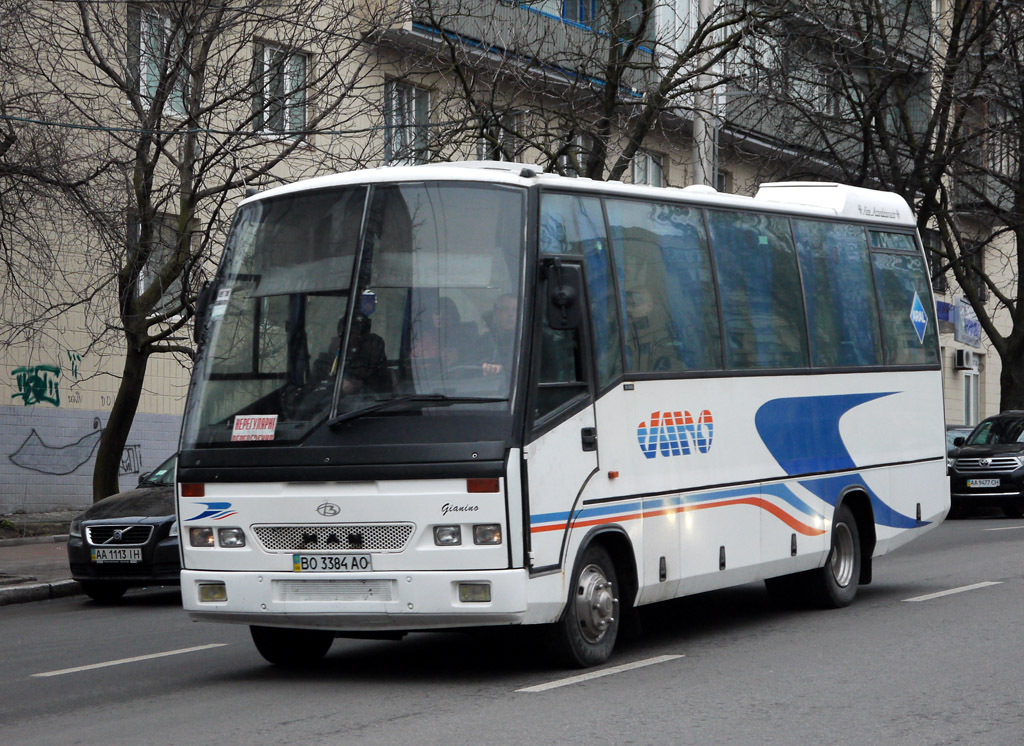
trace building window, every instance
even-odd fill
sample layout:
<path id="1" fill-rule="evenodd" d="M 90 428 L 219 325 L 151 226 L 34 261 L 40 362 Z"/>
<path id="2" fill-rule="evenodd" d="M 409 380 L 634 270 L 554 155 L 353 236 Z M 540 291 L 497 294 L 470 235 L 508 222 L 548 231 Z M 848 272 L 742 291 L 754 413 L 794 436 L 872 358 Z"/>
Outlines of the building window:
<path id="1" fill-rule="evenodd" d="M 640 184 L 660 187 L 664 186 L 663 175 L 663 156 L 638 150 L 631 163 L 631 180 L 633 184 Z"/>
<path id="2" fill-rule="evenodd" d="M 282 134 L 301 133 L 306 127 L 306 82 L 308 66 L 308 55 L 257 42 L 254 57 L 254 73 L 256 92 L 254 99 L 255 127 L 256 131 Z"/>
<path id="3" fill-rule="evenodd" d="M 513 111 L 502 114 L 493 119 L 482 121 L 480 138 L 477 147 L 477 158 L 481 160 L 514 161 L 521 155 L 524 144 L 518 135 L 522 126 L 522 113 Z"/>
<path id="4" fill-rule="evenodd" d="M 988 287 L 985 281 L 984 243 L 968 242 L 962 248 L 962 259 L 965 272 L 970 283 L 974 286 L 978 294 L 979 299 L 983 301 L 987 300 L 989 295 Z"/>
<path id="5" fill-rule="evenodd" d="M 561 14 L 563 19 L 589 26 L 593 26 L 594 20 L 598 5 L 596 0 L 563 0 L 562 5 Z"/>
<path id="6" fill-rule="evenodd" d="M 182 117 L 187 113 L 188 63 L 184 41 L 184 31 L 179 21 L 165 11 L 153 7 L 130 6 L 129 13 L 130 53 L 130 67 L 138 83 L 138 90 L 148 105 L 155 99 L 160 89 L 161 81 L 173 79 L 171 91 L 166 99 L 165 112 Z"/>
<path id="7" fill-rule="evenodd" d="M 411 85 L 388 80 L 385 84 L 385 127 L 386 163 L 393 165 L 408 165 L 418 163 L 426 163 L 429 159 L 429 91 Z"/>
<path id="8" fill-rule="evenodd" d="M 963 421 L 965 425 L 973 426 L 978 424 L 980 417 L 980 377 L 978 367 L 973 367 L 972 369 L 964 371 L 964 408 Z"/>
<path id="9" fill-rule="evenodd" d="M 558 168 L 562 175 L 573 177 L 583 176 L 586 172 L 589 156 L 592 150 L 592 139 L 586 135 L 579 134 L 572 137 L 567 143 L 562 155 L 558 156 Z"/>
<path id="10" fill-rule="evenodd" d="M 941 241 L 938 231 L 932 230 L 925 230 L 922 234 L 922 238 L 925 248 L 933 290 L 939 293 L 945 293 L 948 289 L 948 280 L 945 272 L 942 268 L 944 258 L 941 252 Z"/>
<path id="11" fill-rule="evenodd" d="M 160 280 L 159 274 L 162 268 L 173 259 L 177 249 L 179 220 L 178 215 L 168 214 L 158 214 L 154 219 L 152 236 L 150 240 L 149 255 L 138 276 L 138 295 L 142 294 Z M 161 299 L 156 305 L 157 310 L 173 309 L 180 304 L 185 269 L 161 289 Z M 137 214 L 133 212 L 129 214 L 128 233 L 131 251 L 140 248 L 141 227 Z"/>

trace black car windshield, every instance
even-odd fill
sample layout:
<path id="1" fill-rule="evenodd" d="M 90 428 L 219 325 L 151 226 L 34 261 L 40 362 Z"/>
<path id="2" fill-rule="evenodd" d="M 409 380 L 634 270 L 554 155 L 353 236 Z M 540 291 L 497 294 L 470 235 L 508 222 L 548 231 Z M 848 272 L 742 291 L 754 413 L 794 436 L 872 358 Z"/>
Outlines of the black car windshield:
<path id="1" fill-rule="evenodd" d="M 151 472 L 142 480 L 142 484 L 146 486 L 172 486 L 175 482 L 175 471 L 177 456 L 176 454 L 172 456 Z"/>
<path id="2" fill-rule="evenodd" d="M 992 418 L 984 421 L 976 428 L 967 441 L 967 445 L 1003 445 L 1024 443 L 1024 415 L 1008 417 L 1004 416 Z"/>
<path id="3" fill-rule="evenodd" d="M 508 411 L 520 328 L 521 275 L 524 250 L 525 190 L 481 183 L 434 182 L 350 187 L 300 192 L 246 204 L 239 212 L 228 241 L 204 349 L 186 411 L 184 447 L 257 441 L 296 442 L 328 419 L 367 408 L 393 416 L 411 408 L 377 406 L 391 399 L 422 395 L 420 412 L 433 401 L 447 410 Z"/>

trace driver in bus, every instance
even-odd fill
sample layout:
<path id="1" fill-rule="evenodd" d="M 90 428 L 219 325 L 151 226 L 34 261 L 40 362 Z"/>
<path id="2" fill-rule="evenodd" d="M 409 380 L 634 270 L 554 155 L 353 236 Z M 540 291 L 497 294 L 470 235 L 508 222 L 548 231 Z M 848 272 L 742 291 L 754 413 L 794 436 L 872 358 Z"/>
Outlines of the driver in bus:
<path id="1" fill-rule="evenodd" d="M 363 392 L 372 393 L 386 393 L 392 391 L 392 380 L 388 365 L 384 340 L 378 335 L 371 332 L 371 320 L 361 312 L 356 312 L 349 338 L 348 352 L 345 358 L 345 368 L 342 384 L 342 393 L 351 394 Z M 344 332 L 344 317 L 338 320 L 337 335 L 332 341 L 330 346 L 332 363 L 329 374 L 332 378 L 336 373 L 340 358 L 340 347 Z"/>

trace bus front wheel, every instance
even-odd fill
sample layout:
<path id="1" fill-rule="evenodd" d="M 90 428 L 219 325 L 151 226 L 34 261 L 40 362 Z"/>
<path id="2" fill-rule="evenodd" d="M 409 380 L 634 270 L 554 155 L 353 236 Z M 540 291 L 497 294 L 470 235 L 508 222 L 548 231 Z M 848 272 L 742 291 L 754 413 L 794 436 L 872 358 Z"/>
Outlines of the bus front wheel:
<path id="1" fill-rule="evenodd" d="M 280 667 L 295 668 L 313 664 L 324 657 L 333 643 L 334 635 L 331 631 L 250 626 L 251 636 L 259 653 L 270 663 Z"/>
<path id="2" fill-rule="evenodd" d="M 576 563 L 567 605 L 556 630 L 556 645 L 567 663 L 579 667 L 593 666 L 605 662 L 610 656 L 615 644 L 619 629 L 619 606 L 617 577 L 614 565 L 607 551 L 601 545 L 591 544 Z"/>

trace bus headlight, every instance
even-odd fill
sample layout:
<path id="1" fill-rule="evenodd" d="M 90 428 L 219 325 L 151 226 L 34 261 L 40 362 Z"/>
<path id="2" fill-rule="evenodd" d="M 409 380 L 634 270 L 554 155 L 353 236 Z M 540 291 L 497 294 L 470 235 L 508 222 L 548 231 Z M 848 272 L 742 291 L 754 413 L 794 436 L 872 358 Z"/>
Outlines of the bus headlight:
<path id="1" fill-rule="evenodd" d="M 218 537 L 219 545 L 223 548 L 233 548 L 244 547 L 246 543 L 244 531 L 240 528 L 222 528 L 218 530 Z"/>
<path id="2" fill-rule="evenodd" d="M 209 527 L 191 527 L 189 530 L 190 545 L 193 547 L 214 547 L 214 536 L 213 529 Z"/>
<path id="3" fill-rule="evenodd" d="M 434 526 L 434 541 L 436 546 L 454 546 L 461 545 L 461 528 L 458 524 L 448 526 Z"/>
<path id="4" fill-rule="evenodd" d="M 479 545 L 500 545 L 502 541 L 501 525 L 497 524 L 483 524 L 481 525 L 474 525 L 473 529 L 474 539 L 474 544 Z"/>

